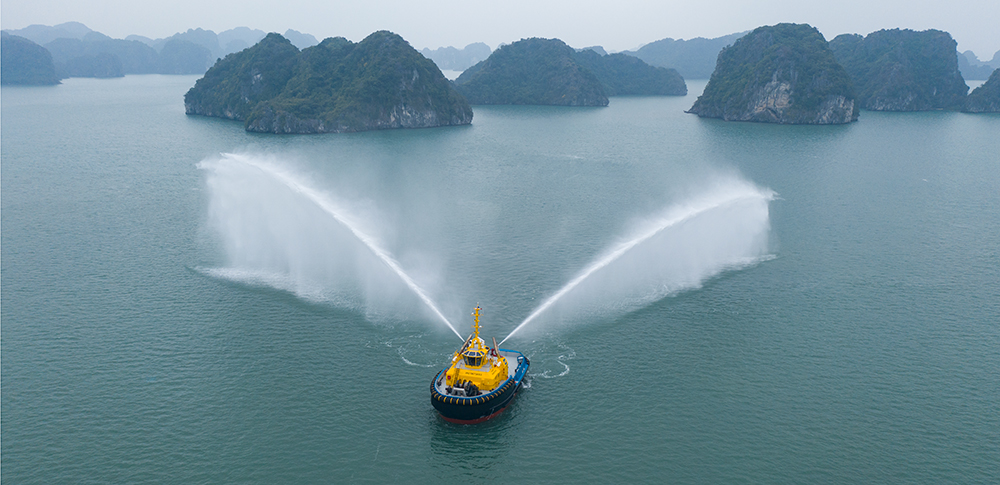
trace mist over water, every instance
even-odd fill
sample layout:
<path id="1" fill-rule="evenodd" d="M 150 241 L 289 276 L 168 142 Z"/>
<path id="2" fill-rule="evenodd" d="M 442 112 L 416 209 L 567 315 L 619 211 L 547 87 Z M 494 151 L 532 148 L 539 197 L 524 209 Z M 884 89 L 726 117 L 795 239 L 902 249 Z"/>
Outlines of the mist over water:
<path id="1" fill-rule="evenodd" d="M 431 294 L 386 250 L 375 234 L 393 232 L 371 207 L 374 203 L 339 200 L 337 195 L 312 186 L 306 177 L 275 156 L 255 154 L 223 154 L 198 164 L 205 173 L 208 192 L 208 225 L 217 236 L 226 262 L 223 267 L 204 269 L 207 275 L 287 291 L 309 301 L 325 302 L 364 313 L 369 320 L 396 321 L 424 317 L 443 323 L 457 335 L 461 335 L 439 308 L 435 297 L 456 293 L 455 283 L 443 282 Z M 753 264 L 768 255 L 769 205 L 775 194 L 732 175 L 719 175 L 658 212 L 636 219 L 623 234 L 562 287 L 544 299 L 505 339 L 528 329 L 610 319 L 686 289 L 695 288 L 719 273 Z M 443 278 L 436 274 L 426 279 L 437 282 Z M 511 295 L 479 295 L 502 299 Z"/>
<path id="2" fill-rule="evenodd" d="M 206 171 L 209 196 L 208 223 L 220 238 L 228 263 L 227 267 L 208 270 L 208 274 L 252 284 L 262 284 L 289 291 L 309 300 L 327 301 L 337 305 L 364 311 L 370 319 L 391 318 L 403 319 L 417 310 L 411 306 L 414 295 L 437 318 L 457 335 L 462 337 L 425 292 L 365 228 L 365 222 L 354 217 L 343 202 L 338 201 L 331 195 L 313 188 L 299 176 L 276 163 L 270 157 L 229 153 L 199 163 L 199 168 Z"/>
<path id="3" fill-rule="evenodd" d="M 727 270 L 738 269 L 757 262 L 768 256 L 769 203 L 776 196 L 772 191 L 759 188 L 747 182 L 734 178 L 717 181 L 704 191 L 682 202 L 670 205 L 661 213 L 638 222 L 630 233 L 599 256 L 557 292 L 550 296 L 510 333 L 505 340 L 535 321 L 567 323 L 613 317 L 642 307 L 660 299 L 686 289 L 697 288 L 707 279 Z"/>

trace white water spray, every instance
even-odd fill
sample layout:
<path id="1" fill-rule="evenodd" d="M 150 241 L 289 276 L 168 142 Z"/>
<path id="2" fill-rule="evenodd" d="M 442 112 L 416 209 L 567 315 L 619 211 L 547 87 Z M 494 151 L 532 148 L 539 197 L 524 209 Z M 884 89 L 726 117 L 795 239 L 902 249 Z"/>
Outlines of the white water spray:
<path id="1" fill-rule="evenodd" d="M 236 154 L 223 154 L 220 160 L 204 161 L 198 167 L 210 171 L 217 176 L 223 168 L 234 165 L 254 168 L 270 179 L 277 182 L 290 191 L 310 202 L 345 228 L 388 268 L 443 322 L 461 339 L 461 335 L 438 308 L 427 294 L 401 267 L 398 262 L 369 235 L 361 230 L 342 208 L 323 193 L 308 186 L 308 184 L 278 167 L 254 157 Z M 231 243 L 243 249 L 247 244 L 244 240 Z M 218 202 L 228 207 L 238 206 L 240 201 L 227 203 Z M 288 215 L 272 214 L 272 219 L 279 220 Z M 237 221 L 236 224 L 244 224 L 248 221 Z M 253 225 L 255 221 L 250 221 L 249 225 Z M 214 181 L 210 180 L 210 188 Z"/>
<path id="2" fill-rule="evenodd" d="M 635 256 L 631 266 L 622 268 L 618 280 L 609 275 L 607 283 L 594 292 L 598 299 L 617 292 L 620 300 L 611 304 L 623 309 L 637 307 L 683 289 L 698 286 L 703 280 L 727 269 L 742 266 L 759 260 L 767 252 L 767 233 L 769 229 L 768 204 L 774 197 L 774 193 L 741 181 L 727 181 L 686 203 L 670 207 L 660 216 L 646 223 L 629 238 L 614 246 L 586 267 L 570 281 L 541 304 L 503 340 L 501 344 L 590 279 L 593 275 L 614 265 L 629 256 Z M 680 230 L 686 225 L 690 226 L 687 231 Z"/>

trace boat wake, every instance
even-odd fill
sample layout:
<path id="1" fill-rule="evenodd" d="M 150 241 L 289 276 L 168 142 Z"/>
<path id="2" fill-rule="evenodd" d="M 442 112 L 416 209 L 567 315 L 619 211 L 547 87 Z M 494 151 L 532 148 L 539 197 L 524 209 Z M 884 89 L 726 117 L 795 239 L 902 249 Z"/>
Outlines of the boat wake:
<path id="1" fill-rule="evenodd" d="M 416 334 L 392 338 L 375 343 L 367 342 L 366 347 L 384 346 L 395 351 L 395 352 L 406 365 L 425 368 L 437 367 L 442 359 L 442 356 L 423 347 L 420 340 L 426 335 L 423 334 Z"/>
<path id="2" fill-rule="evenodd" d="M 533 341 L 532 344 L 535 350 L 529 357 L 532 363 L 532 368 L 536 370 L 528 375 L 534 378 L 550 379 L 562 377 L 566 375 L 570 372 L 570 367 L 566 362 L 572 360 L 576 357 L 576 352 L 571 348 L 553 337 L 549 336 L 548 338 Z"/>

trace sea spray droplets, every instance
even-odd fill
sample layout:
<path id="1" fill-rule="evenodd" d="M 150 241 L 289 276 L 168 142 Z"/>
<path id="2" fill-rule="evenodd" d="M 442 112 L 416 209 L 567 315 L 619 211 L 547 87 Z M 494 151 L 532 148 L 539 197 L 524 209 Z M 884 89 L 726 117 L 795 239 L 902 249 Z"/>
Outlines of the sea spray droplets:
<path id="1" fill-rule="evenodd" d="M 222 154 L 221 159 L 209 162 L 204 160 L 198 167 L 210 171 L 213 175 L 219 177 L 224 176 L 222 168 L 229 166 L 240 166 L 254 169 L 270 179 L 280 184 L 288 190 L 310 202 L 345 228 L 404 283 L 426 306 L 460 338 L 460 334 L 438 308 L 423 289 L 401 268 L 398 262 L 369 235 L 361 230 L 345 211 L 324 194 L 312 188 L 308 184 L 289 172 L 256 157 L 236 154 Z M 250 243 L 243 241 L 235 241 L 233 246 L 241 246 Z M 213 187 L 212 179 L 208 186 Z M 229 221 L 219 223 L 223 225 Z"/>
<path id="2" fill-rule="evenodd" d="M 739 180 L 726 180 L 703 194 L 684 203 L 671 206 L 661 215 L 644 224 L 629 237 L 611 248 L 586 267 L 569 282 L 541 304 L 500 343 L 502 343 L 586 283 L 594 282 L 594 273 L 611 272 L 615 265 L 623 265 L 623 260 L 630 257 L 638 258 L 630 268 L 623 268 L 621 275 L 607 275 L 608 282 L 599 295 L 616 295 L 619 300 L 604 302 L 609 307 L 617 307 L 619 311 L 633 309 L 683 289 L 697 287 L 704 280 L 727 269 L 745 266 L 761 259 L 767 251 L 767 233 L 769 229 L 768 204 L 774 197 L 774 193 Z"/>

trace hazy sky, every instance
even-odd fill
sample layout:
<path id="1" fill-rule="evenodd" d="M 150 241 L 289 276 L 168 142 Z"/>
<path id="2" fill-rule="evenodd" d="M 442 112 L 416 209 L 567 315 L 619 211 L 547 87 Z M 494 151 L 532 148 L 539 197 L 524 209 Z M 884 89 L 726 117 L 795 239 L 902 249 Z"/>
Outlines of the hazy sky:
<path id="1" fill-rule="evenodd" d="M 810 23 L 830 39 L 841 33 L 866 33 L 885 28 L 938 29 L 950 32 L 958 43 L 959 51 L 972 50 L 982 59 L 989 59 L 1000 47 L 1000 0 L 893 0 L 828 0 L 820 2 L 805 0 L 706 0 L 682 2 L 670 1 L 618 0 L 608 2 L 525 0 L 464 1 L 446 0 L 350 0 L 265 0 L 3 0 L 0 4 L 0 26 L 5 29 L 22 28 L 30 24 L 52 25 L 75 20 L 117 39 L 133 33 L 158 39 L 196 26 L 218 32 L 239 26 L 282 32 L 290 28 L 321 38 L 340 35 L 356 42 L 375 30 L 390 30 L 404 36 L 415 48 L 449 46 L 461 47 L 472 42 L 485 42 L 492 48 L 526 37 L 558 37 L 574 47 L 602 45 L 609 50 L 624 50 L 667 37 L 682 39 L 719 36 L 781 22 Z"/>

